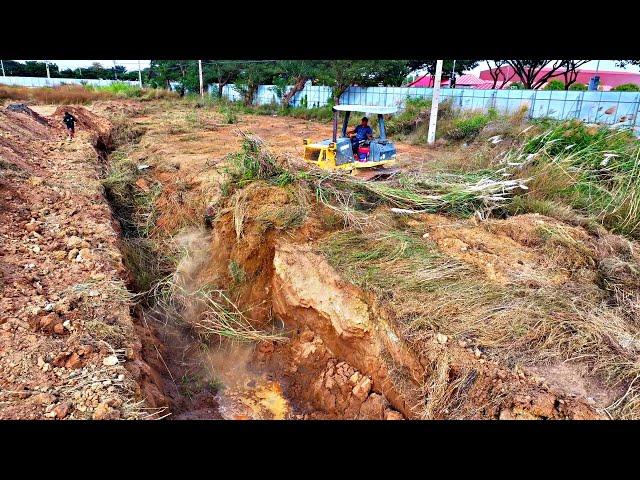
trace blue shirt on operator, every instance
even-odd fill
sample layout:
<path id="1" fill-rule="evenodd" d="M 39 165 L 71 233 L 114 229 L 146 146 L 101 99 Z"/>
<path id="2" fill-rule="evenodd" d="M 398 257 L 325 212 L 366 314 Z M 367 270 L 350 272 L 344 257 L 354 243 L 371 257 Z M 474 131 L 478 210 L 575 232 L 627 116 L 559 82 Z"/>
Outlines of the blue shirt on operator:
<path id="1" fill-rule="evenodd" d="M 364 126 L 360 124 L 355 127 L 355 131 L 356 139 L 359 141 L 366 140 L 370 134 L 371 136 L 372 134 L 372 128 L 369 126 Z"/>

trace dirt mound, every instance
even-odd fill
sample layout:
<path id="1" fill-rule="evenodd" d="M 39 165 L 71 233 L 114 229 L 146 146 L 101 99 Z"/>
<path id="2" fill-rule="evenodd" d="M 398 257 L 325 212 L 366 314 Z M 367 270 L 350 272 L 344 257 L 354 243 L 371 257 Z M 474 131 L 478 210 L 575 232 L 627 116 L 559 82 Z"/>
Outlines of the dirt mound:
<path id="1" fill-rule="evenodd" d="M 10 111 L 21 113 L 31 116 L 35 120 L 39 123 L 43 125 L 48 126 L 48 121 L 40 115 L 29 108 L 24 104 L 10 104 L 5 108 Z"/>
<path id="2" fill-rule="evenodd" d="M 97 101 L 92 104 L 92 111 L 93 111 L 102 116 L 123 115 L 137 115 L 143 112 L 145 108 L 140 102 L 131 100 L 121 99 L 123 100 L 111 101 Z"/>
<path id="3" fill-rule="evenodd" d="M 91 141 L 95 148 L 101 151 L 108 151 L 114 149 L 114 144 L 112 136 L 112 130 L 113 126 L 111 122 L 105 118 L 99 116 L 83 107 L 60 105 L 50 117 L 57 125 L 62 125 L 62 119 L 67 111 L 77 119 L 76 130 L 82 129 L 91 132 Z"/>

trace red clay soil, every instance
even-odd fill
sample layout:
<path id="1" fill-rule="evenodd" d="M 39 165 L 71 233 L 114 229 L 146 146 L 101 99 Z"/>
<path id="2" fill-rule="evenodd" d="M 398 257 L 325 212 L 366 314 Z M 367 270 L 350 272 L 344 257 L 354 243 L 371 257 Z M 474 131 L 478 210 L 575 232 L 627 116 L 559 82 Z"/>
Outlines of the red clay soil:
<path id="1" fill-rule="evenodd" d="M 98 148 L 108 146 L 110 123 L 79 107 L 61 107 L 43 124 L 30 113 L 0 110 L 0 236 L 2 243 L 0 254 L 0 419 L 104 419 L 149 417 L 159 410 L 145 410 L 141 407 L 161 407 L 168 403 L 153 383 L 149 366 L 140 357 L 141 344 L 135 333 L 129 310 L 129 297 L 124 280 L 127 276 L 117 247 L 118 227 L 113 221 L 99 181 L 102 167 Z M 65 108 L 78 118 L 77 137 L 73 142 L 65 141 L 66 133 L 60 120 Z"/>

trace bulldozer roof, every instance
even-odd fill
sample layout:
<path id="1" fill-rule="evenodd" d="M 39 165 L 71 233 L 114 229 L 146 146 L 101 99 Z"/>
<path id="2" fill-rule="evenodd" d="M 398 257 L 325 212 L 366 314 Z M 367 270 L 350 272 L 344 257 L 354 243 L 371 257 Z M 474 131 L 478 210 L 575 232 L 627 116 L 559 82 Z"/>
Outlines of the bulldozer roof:
<path id="1" fill-rule="evenodd" d="M 399 109 L 396 107 L 377 106 L 369 105 L 344 105 L 335 105 L 333 108 L 334 111 L 351 111 L 368 113 L 377 114 L 389 114 L 396 113 Z"/>

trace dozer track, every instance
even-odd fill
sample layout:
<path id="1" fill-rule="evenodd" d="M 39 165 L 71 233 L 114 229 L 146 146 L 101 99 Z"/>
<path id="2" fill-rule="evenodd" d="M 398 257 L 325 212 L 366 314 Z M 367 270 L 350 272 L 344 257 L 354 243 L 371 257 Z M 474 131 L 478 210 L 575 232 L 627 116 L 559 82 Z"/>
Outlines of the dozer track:
<path id="1" fill-rule="evenodd" d="M 360 169 L 356 169 L 353 175 L 360 179 L 367 181 L 374 181 L 387 179 L 395 175 L 400 172 L 400 168 L 388 168 L 380 167 L 382 168 Z"/>

